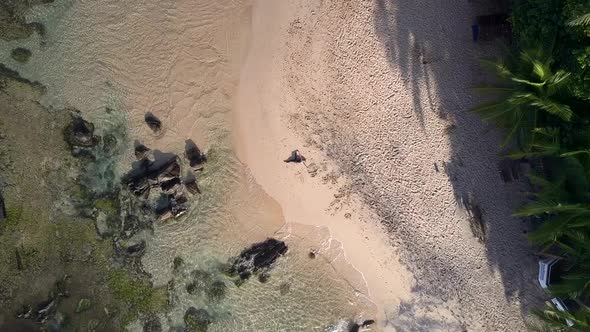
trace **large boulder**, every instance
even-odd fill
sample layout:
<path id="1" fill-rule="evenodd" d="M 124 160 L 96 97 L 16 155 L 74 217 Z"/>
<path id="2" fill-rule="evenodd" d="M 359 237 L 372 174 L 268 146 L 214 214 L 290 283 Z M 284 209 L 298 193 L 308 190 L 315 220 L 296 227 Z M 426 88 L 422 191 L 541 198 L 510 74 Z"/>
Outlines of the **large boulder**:
<path id="1" fill-rule="evenodd" d="M 270 238 L 265 241 L 253 244 L 252 246 L 242 251 L 239 256 L 230 260 L 230 267 L 228 272 L 232 275 L 238 275 L 243 280 L 248 279 L 252 274 L 256 274 L 260 272 L 264 272 L 270 269 L 277 259 L 286 253 L 288 249 L 287 245 L 282 241 Z"/>

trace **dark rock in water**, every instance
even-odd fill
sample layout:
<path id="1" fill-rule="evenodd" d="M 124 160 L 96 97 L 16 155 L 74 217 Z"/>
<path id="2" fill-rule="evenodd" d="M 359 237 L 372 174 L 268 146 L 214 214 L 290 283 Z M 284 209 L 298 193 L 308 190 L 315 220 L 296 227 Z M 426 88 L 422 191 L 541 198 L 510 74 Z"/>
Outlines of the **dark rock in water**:
<path id="1" fill-rule="evenodd" d="M 162 327 L 160 321 L 157 317 L 153 316 L 149 316 L 151 317 L 144 323 L 143 328 L 143 332 L 162 332 Z"/>
<path id="2" fill-rule="evenodd" d="M 36 308 L 33 313 L 34 318 L 39 322 L 43 322 L 47 320 L 49 316 L 53 314 L 55 311 L 57 307 L 57 299 L 51 298 L 49 298 L 49 299 L 38 304 Z"/>
<path id="3" fill-rule="evenodd" d="M 72 148 L 77 147 L 83 147 L 87 148 L 96 146 L 98 144 L 99 140 L 97 136 L 94 136 L 94 125 L 91 123 L 83 119 L 78 115 L 73 115 L 71 123 L 63 130 L 65 140 Z"/>
<path id="4" fill-rule="evenodd" d="M 229 273 L 233 275 L 238 275 L 243 280 L 249 278 L 251 274 L 255 274 L 262 270 L 266 270 L 271 268 L 273 264 L 278 258 L 286 253 L 288 249 L 285 242 L 270 238 L 262 242 L 254 244 L 249 248 L 242 251 L 238 257 L 233 259 Z"/>
<path id="5" fill-rule="evenodd" d="M 181 196 L 177 197 L 174 197 L 170 199 L 171 207 L 171 211 L 174 216 L 174 217 L 178 217 L 184 214 L 188 208 L 188 201 L 185 196 Z"/>
<path id="6" fill-rule="evenodd" d="M 138 160 L 142 160 L 146 159 L 150 150 L 149 148 L 142 144 L 136 144 L 135 147 L 134 151 L 136 159 Z"/>
<path id="7" fill-rule="evenodd" d="M 139 243 L 132 245 L 128 246 L 126 249 L 126 253 L 130 256 L 137 256 L 141 255 L 144 251 L 146 246 L 146 242 L 143 240 L 142 239 Z"/>
<path id="8" fill-rule="evenodd" d="M 373 324 L 374 324 L 375 321 L 373 320 L 366 320 L 361 323 L 360 324 L 353 321 L 350 321 L 350 322 L 347 329 L 348 332 L 359 332 L 361 328 L 367 327 Z"/>
<path id="9" fill-rule="evenodd" d="M 149 168 L 150 177 L 155 177 L 161 183 L 168 181 L 172 179 L 180 176 L 180 166 L 178 162 L 177 156 L 174 156 L 160 165 L 154 165 Z"/>
<path id="10" fill-rule="evenodd" d="M 200 170 L 204 167 L 201 165 L 207 161 L 206 156 L 197 146 L 191 139 L 185 141 L 185 156 L 188 160 L 191 167 L 195 170 Z"/>
<path id="11" fill-rule="evenodd" d="M 135 194 L 137 196 L 141 196 L 148 199 L 150 190 L 150 185 L 147 178 L 143 177 L 138 177 L 140 178 L 135 178 L 131 179 L 128 183 L 129 190 Z"/>
<path id="12" fill-rule="evenodd" d="M 359 332 L 361 327 L 359 324 L 355 323 L 351 323 L 348 328 L 348 332 Z"/>
<path id="13" fill-rule="evenodd" d="M 188 192 L 194 195 L 199 194 L 201 194 L 200 188 L 199 188 L 195 178 L 193 176 L 193 178 L 184 182 L 184 185 Z"/>
<path id="14" fill-rule="evenodd" d="M 161 121 L 153 114 L 153 113 L 150 112 L 146 113 L 144 119 L 146 123 L 153 132 L 157 135 L 161 133 L 162 125 Z"/>
<path id="15" fill-rule="evenodd" d="M 32 53 L 30 50 L 23 48 L 19 47 L 14 49 L 11 52 L 11 58 L 20 63 L 27 63 L 32 55 Z"/>
<path id="16" fill-rule="evenodd" d="M 288 158 L 283 161 L 286 162 L 293 162 L 300 163 L 306 160 L 306 158 L 300 154 L 299 150 L 294 150 Z"/>
<path id="17" fill-rule="evenodd" d="M 7 215 L 4 200 L 2 195 L 0 192 L 0 221 L 5 220 L 7 217 Z"/>
<path id="18" fill-rule="evenodd" d="M 227 288 L 226 283 L 220 280 L 217 280 L 212 283 L 210 287 L 207 291 L 207 296 L 210 300 L 214 301 L 218 301 L 224 298 L 226 293 Z"/>
<path id="19" fill-rule="evenodd" d="M 210 314 L 206 310 L 202 309 L 198 309 L 194 307 L 190 307 L 185 313 L 184 317 L 184 321 L 188 330 L 192 332 L 206 332 L 209 326 L 212 322 L 212 318 Z"/>
<path id="20" fill-rule="evenodd" d="M 163 192 L 169 195 L 176 196 L 182 193 L 182 185 L 180 180 L 177 176 L 160 184 L 160 188 L 161 188 Z"/>

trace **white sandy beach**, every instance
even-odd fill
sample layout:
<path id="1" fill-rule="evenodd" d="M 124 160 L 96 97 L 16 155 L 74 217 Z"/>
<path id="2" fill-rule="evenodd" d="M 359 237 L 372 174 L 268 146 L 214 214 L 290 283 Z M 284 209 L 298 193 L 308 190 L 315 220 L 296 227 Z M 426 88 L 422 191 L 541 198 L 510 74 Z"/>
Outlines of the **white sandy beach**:
<path id="1" fill-rule="evenodd" d="M 486 79 L 477 60 L 494 52 L 494 45 L 473 44 L 470 27 L 484 0 L 452 1 L 402 0 L 320 0 L 128 1 L 109 0 L 101 2 L 71 0 L 52 4 L 30 15 L 47 21 L 47 44 L 34 37 L 24 43 L 35 55 L 29 64 L 7 63 L 25 77 L 42 82 L 49 89 L 43 103 L 50 108 L 76 107 L 87 118 L 98 123 L 108 107 L 119 111 L 127 118 L 129 142 L 137 140 L 155 150 L 183 155 L 185 139 L 193 139 L 211 158 L 199 180 L 204 194 L 194 198 L 194 209 L 178 221 L 157 223 L 141 263 L 158 287 L 172 279 L 172 260 L 180 255 L 195 268 L 235 255 L 251 244 L 272 235 L 288 242 L 291 249 L 266 287 L 251 283 L 232 293 L 230 316 L 212 329 L 254 330 L 321 329 L 339 319 L 377 319 L 372 331 L 523 331 L 528 310 L 544 297 L 535 280 L 537 260 L 524 234 L 531 226 L 510 215 L 522 199 L 522 184 L 502 182 L 499 170 L 499 134 L 467 110 L 479 101 L 469 90 Z M 467 197 L 482 210 L 484 235 L 478 240 L 460 199 Z M 181 321 L 185 308 L 196 305 L 180 284 L 180 303 L 168 321 Z M 142 120 L 146 112 L 152 112 L 163 121 L 163 135 L 155 136 Z M 308 159 L 301 164 L 282 162 L 296 148 Z M 120 167 L 121 174 L 128 170 L 134 158 L 131 143 Z M 7 52 L 18 44 L 11 42 L 0 49 Z M 309 259 L 307 250 L 320 253 L 315 260 Z M 286 284 L 290 295 L 280 294 Z"/>
<path id="2" fill-rule="evenodd" d="M 541 298 L 535 279 L 535 259 L 523 233 L 529 227 L 510 215 L 520 199 L 518 184 L 503 184 L 498 171 L 498 135 L 467 111 L 476 100 L 468 90 L 484 79 L 477 60 L 487 54 L 490 46 L 473 44 L 469 25 L 479 8 L 477 2 L 376 1 L 315 1 L 275 2 L 259 0 L 253 6 L 253 30 L 247 59 L 243 67 L 236 107 L 238 154 L 265 191 L 281 205 L 287 222 L 329 227 L 334 240 L 341 241 L 347 258 L 363 275 L 372 298 L 380 310 L 380 327 L 387 330 L 414 331 L 478 331 L 523 330 L 527 307 Z M 459 197 L 469 197 L 483 209 L 485 240 L 480 242 L 471 231 L 467 214 L 459 202 Z M 282 163 L 291 151 L 297 148 L 307 157 L 307 165 Z"/>

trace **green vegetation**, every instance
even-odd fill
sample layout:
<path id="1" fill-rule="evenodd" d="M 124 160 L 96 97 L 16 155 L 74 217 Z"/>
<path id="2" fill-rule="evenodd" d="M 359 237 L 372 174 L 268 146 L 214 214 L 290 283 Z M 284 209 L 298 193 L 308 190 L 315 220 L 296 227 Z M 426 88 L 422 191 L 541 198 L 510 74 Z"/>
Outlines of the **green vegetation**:
<path id="1" fill-rule="evenodd" d="M 124 324 L 132 321 L 142 314 L 146 314 L 159 312 L 165 309 L 167 305 L 167 292 L 165 288 L 153 288 L 149 281 L 143 279 L 135 279 L 129 276 L 128 272 L 124 270 L 114 270 L 109 273 L 108 282 L 109 288 L 113 291 L 116 298 L 124 304 L 120 309 L 122 320 Z"/>
<path id="2" fill-rule="evenodd" d="M 507 131 L 503 147 L 514 141 L 514 148 L 507 156 L 516 159 L 525 159 L 542 166 L 541 170 L 528 175 L 533 188 L 532 201 L 519 209 L 514 215 L 522 217 L 537 217 L 543 222 L 529 237 L 532 242 L 541 247 L 541 252 L 562 258 L 563 274 L 560 281 L 550 286 L 550 291 L 554 296 L 575 301 L 580 308 L 563 313 L 550 304 L 533 312 L 547 324 L 540 329 L 554 331 L 590 331 L 590 2 L 586 0 L 520 0 L 513 3 L 511 19 L 515 35 L 515 44 L 502 60 L 484 61 L 499 78 L 498 83 L 490 86 L 478 88 L 479 92 L 492 93 L 495 97 L 494 101 L 479 106 L 474 109 L 484 120 L 493 122 Z M 566 324 L 566 319 L 575 323 L 571 327 Z"/>

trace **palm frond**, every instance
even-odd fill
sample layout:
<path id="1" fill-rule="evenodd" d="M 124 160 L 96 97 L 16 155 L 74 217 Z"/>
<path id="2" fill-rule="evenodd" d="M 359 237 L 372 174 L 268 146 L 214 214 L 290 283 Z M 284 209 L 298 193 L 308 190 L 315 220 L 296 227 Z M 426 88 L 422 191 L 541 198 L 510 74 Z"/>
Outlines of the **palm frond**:
<path id="1" fill-rule="evenodd" d="M 567 22 L 567 25 L 570 26 L 586 26 L 590 25 L 590 13 L 586 13 L 578 17 Z"/>

